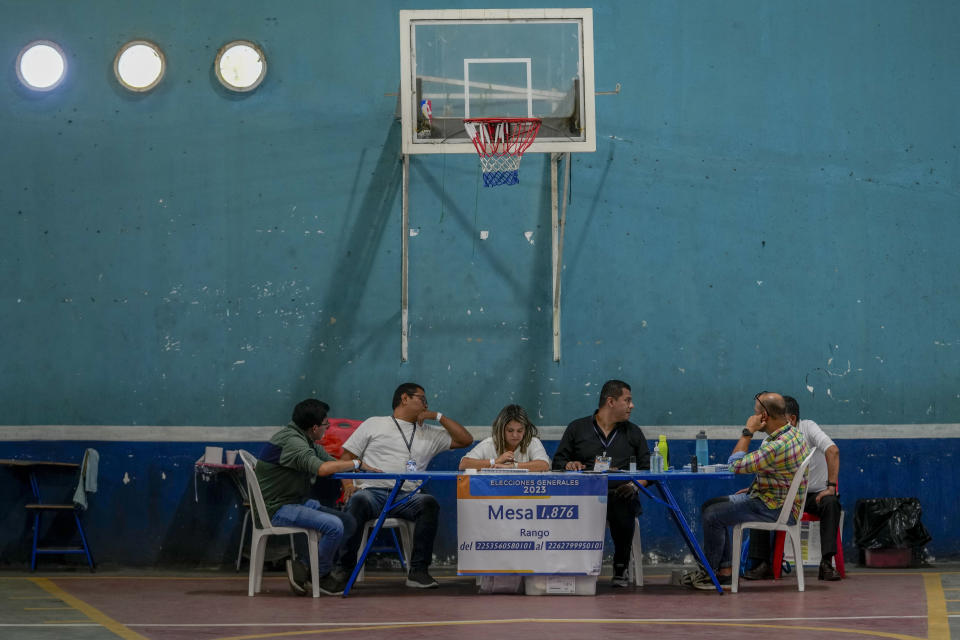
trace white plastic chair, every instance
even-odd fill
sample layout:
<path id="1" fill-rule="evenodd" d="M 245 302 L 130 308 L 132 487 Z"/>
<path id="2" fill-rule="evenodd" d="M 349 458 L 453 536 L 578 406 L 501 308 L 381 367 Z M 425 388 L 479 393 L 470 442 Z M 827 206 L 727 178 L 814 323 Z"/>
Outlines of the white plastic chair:
<path id="1" fill-rule="evenodd" d="M 740 562 L 740 550 L 742 546 L 743 529 L 756 529 L 770 531 L 784 531 L 789 535 L 795 557 L 801 557 L 800 537 L 801 522 L 799 517 L 793 525 L 788 523 L 798 492 L 800 493 L 800 503 L 804 504 L 807 488 L 806 484 L 800 492 L 801 482 L 806 474 L 807 468 L 812 459 L 812 449 L 795 474 L 777 520 L 773 522 L 761 521 L 751 521 L 738 523 L 733 528 L 732 549 L 739 551 L 732 553 L 732 579 L 731 592 L 736 593 L 738 589 Z M 797 570 L 798 591 L 804 592 L 804 574 L 802 564 Z"/>
<path id="2" fill-rule="evenodd" d="M 242 459 L 251 507 L 253 514 L 251 518 L 251 540 L 248 596 L 253 596 L 261 591 L 265 550 L 268 537 L 275 535 L 290 535 L 291 549 L 293 549 L 293 535 L 300 533 L 307 535 L 314 599 L 320 597 L 318 567 L 318 546 L 319 534 L 317 530 L 298 527 L 279 527 L 271 525 L 255 471 L 257 459 L 246 450 L 240 450 L 239 454 Z"/>
<path id="3" fill-rule="evenodd" d="M 389 529 L 399 529 L 402 552 L 401 563 L 409 572 L 409 564 L 412 551 L 414 523 L 410 521 L 399 518 L 393 518 L 389 517 L 384 520 L 381 531 Z M 374 519 L 366 522 L 364 526 L 361 543 L 358 551 L 358 562 L 368 540 L 369 535 L 377 521 Z M 364 576 L 364 567 L 361 567 L 355 582 L 359 582 L 363 580 Z"/>
<path id="4" fill-rule="evenodd" d="M 639 531 L 639 523 L 635 524 L 631 548 L 631 554 L 627 569 L 627 579 L 636 586 L 642 587 L 644 582 L 643 569 L 643 556 L 640 532 Z"/>

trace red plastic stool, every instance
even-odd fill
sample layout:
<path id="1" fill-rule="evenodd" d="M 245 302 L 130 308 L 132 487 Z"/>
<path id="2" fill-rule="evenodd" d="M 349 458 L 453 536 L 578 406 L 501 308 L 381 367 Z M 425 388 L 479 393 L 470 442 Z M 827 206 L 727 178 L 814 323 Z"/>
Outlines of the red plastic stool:
<path id="1" fill-rule="evenodd" d="M 774 579 L 780 579 L 781 575 L 785 537 L 785 532 L 776 532 L 775 543 L 773 553 L 773 575 Z M 837 532 L 837 552 L 834 557 L 834 564 L 841 577 L 846 578 L 845 567 L 841 536 L 844 516 L 842 511 Z M 801 516 L 801 522 L 819 522 L 821 517 L 805 512 Z M 802 570 L 802 558 L 797 558 L 796 560 L 799 570 Z"/>

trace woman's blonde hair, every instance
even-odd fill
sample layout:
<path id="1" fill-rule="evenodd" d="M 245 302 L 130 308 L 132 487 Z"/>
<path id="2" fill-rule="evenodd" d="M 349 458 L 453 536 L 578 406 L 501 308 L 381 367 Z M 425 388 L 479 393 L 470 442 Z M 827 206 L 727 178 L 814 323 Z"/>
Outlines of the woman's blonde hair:
<path id="1" fill-rule="evenodd" d="M 532 439 L 537 436 L 537 428 L 530 420 L 525 410 L 520 405 L 512 404 L 504 407 L 499 413 L 492 425 L 492 436 L 497 454 L 503 454 L 507 449 L 505 434 L 505 426 L 514 420 L 524 426 L 524 436 L 517 448 L 522 454 L 526 451 Z"/>

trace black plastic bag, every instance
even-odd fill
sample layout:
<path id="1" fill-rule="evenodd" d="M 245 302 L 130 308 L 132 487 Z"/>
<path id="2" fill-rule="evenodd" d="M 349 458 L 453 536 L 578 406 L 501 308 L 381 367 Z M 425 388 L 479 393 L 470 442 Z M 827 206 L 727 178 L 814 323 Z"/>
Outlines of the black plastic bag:
<path id="1" fill-rule="evenodd" d="M 874 498 L 857 500 L 855 508 L 854 525 L 856 545 L 862 549 L 899 548 L 909 548 L 922 547 L 933 538 L 921 522 L 922 509 L 918 498 Z"/>

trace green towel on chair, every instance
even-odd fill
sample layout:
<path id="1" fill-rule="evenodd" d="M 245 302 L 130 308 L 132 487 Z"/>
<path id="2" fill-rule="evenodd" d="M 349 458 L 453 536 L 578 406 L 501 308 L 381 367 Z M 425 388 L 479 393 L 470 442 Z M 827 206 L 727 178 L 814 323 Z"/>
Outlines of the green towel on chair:
<path id="1" fill-rule="evenodd" d="M 88 504 L 86 494 L 88 492 L 96 492 L 99 461 L 99 453 L 94 449 L 88 448 L 85 452 L 82 464 L 77 488 L 73 497 L 73 501 L 75 506 L 83 510 L 87 510 Z"/>

